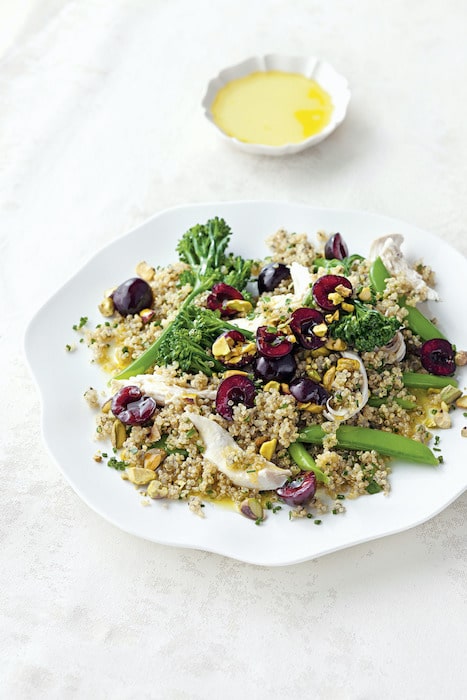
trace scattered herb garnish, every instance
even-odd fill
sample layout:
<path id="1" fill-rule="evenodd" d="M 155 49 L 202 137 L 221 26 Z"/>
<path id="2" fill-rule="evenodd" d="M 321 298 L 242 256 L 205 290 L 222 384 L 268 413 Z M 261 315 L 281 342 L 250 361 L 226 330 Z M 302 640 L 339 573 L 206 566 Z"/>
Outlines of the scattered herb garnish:
<path id="1" fill-rule="evenodd" d="M 121 461 L 116 459 L 115 457 L 111 457 L 107 462 L 107 466 L 117 470 L 123 471 L 127 467 L 129 463 L 125 461 Z"/>
<path id="2" fill-rule="evenodd" d="M 88 317 L 83 316 L 83 317 L 80 318 L 79 324 L 74 324 L 72 327 L 74 331 L 81 329 L 88 321 Z"/>

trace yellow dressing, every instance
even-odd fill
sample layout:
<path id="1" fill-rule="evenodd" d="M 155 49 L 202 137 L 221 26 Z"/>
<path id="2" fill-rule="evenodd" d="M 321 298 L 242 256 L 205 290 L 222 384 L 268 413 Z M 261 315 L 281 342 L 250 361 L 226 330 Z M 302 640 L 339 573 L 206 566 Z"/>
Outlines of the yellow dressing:
<path id="1" fill-rule="evenodd" d="M 298 143 L 322 131 L 330 121 L 333 108 L 331 97 L 317 82 L 300 74 L 276 71 L 255 72 L 241 78 L 233 80 L 220 89 L 213 102 L 211 109 L 215 123 L 227 134 L 244 142 L 278 146 L 290 143 Z"/>

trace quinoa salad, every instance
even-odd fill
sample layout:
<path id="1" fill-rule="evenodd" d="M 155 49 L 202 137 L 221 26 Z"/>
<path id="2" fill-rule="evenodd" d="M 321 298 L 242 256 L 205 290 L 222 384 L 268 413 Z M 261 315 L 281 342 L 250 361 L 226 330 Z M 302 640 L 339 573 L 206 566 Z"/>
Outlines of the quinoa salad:
<path id="1" fill-rule="evenodd" d="M 403 236 L 393 233 L 376 239 L 367 251 L 354 251 L 343 233 L 291 233 L 281 228 L 266 240 L 271 254 L 261 260 L 243 258 L 230 250 L 231 229 L 223 219 L 215 218 L 191 228 L 180 237 L 172 264 L 155 268 L 150 260 L 137 262 L 133 276 L 103 292 L 97 303 L 102 320 L 92 329 L 84 316 L 74 328 L 109 378 L 100 388 L 88 387 L 84 397 L 95 414 L 96 468 L 111 467 L 135 488 L 144 506 L 156 501 L 183 501 L 197 515 L 204 516 L 207 501 L 229 506 L 259 525 L 282 510 L 291 519 L 304 517 L 319 525 L 325 513 L 344 514 L 349 500 L 389 492 L 392 461 L 417 462 L 432 470 L 442 461 L 438 430 L 451 430 L 451 412 L 457 408 L 467 410 L 467 399 L 456 381 L 456 370 L 467 363 L 467 353 L 454 345 L 437 325 L 417 308 L 420 302 L 437 300 L 434 273 L 423 261 L 407 261 L 403 253 Z"/>

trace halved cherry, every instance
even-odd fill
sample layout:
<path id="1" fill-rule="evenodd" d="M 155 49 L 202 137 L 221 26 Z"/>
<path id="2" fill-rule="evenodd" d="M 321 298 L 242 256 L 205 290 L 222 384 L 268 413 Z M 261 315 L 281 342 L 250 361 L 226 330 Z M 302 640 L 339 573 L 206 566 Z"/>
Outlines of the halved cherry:
<path id="1" fill-rule="evenodd" d="M 255 348 L 253 344 L 247 341 L 243 333 L 238 330 L 229 330 L 219 336 L 214 343 L 212 347 L 213 354 L 215 358 L 229 368 L 237 368 L 242 367 L 251 362 L 255 355 Z"/>
<path id="2" fill-rule="evenodd" d="M 226 302 L 234 300 L 243 300 L 244 298 L 242 294 L 236 288 L 221 282 L 213 285 L 211 292 L 207 297 L 206 304 L 209 309 L 214 311 L 219 310 L 222 316 L 226 316 L 228 317 L 237 315 L 237 310 L 226 308 Z"/>
<path id="3" fill-rule="evenodd" d="M 290 353 L 293 348 L 293 343 L 279 330 L 265 326 L 261 326 L 257 328 L 256 337 L 256 342 L 257 348 L 261 355 L 270 358 L 277 358 L 282 357 Z"/>
<path id="4" fill-rule="evenodd" d="M 141 390 L 136 386 L 130 385 L 122 388 L 113 396 L 111 404 L 111 411 L 123 424 L 131 426 L 144 425 L 151 419 L 156 410 L 157 406 L 156 402 L 152 397 L 142 394 Z"/>
<path id="5" fill-rule="evenodd" d="M 300 345 L 305 348 L 310 350 L 319 348 L 324 344 L 326 339 L 322 336 L 317 335 L 312 331 L 317 325 L 322 327 L 325 322 L 323 314 L 317 310 L 312 308 L 302 307 L 293 312 L 291 318 L 290 327 Z"/>
<path id="6" fill-rule="evenodd" d="M 313 296 L 317 304 L 325 310 L 330 311 L 334 310 L 339 307 L 341 303 L 351 296 L 353 289 L 351 282 L 345 277 L 338 275 L 329 274 L 318 278 L 314 284 L 312 290 Z M 349 291 L 344 292 L 344 289 Z"/>
<path id="7" fill-rule="evenodd" d="M 254 384 L 248 377 L 239 374 L 235 374 L 223 380 L 218 386 L 216 398 L 216 410 L 222 417 L 228 420 L 232 420 L 233 416 L 233 410 L 235 405 L 242 403 L 248 407 L 254 406 L 254 400 L 256 393 L 256 389 Z"/>
<path id="8" fill-rule="evenodd" d="M 325 257 L 327 259 L 337 259 L 341 260 L 348 256 L 348 248 L 343 238 L 340 233 L 336 233 L 330 237 L 326 243 L 324 251 Z"/>
<path id="9" fill-rule="evenodd" d="M 302 472 L 295 478 L 276 490 L 277 495 L 288 505 L 293 506 L 302 505 L 310 501 L 315 495 L 317 484 L 315 473 L 311 471 L 309 472 Z"/>
<path id="10" fill-rule="evenodd" d="M 440 376 L 448 376 L 453 375 L 456 369 L 455 358 L 455 352 L 453 347 L 450 342 L 444 339 L 436 338 L 427 341 L 423 343 L 420 349 L 420 357 L 423 367 L 432 374 Z"/>
<path id="11" fill-rule="evenodd" d="M 284 280 L 290 278 L 290 268 L 281 263 L 273 262 L 262 268 L 258 276 L 258 290 L 260 294 L 264 292 L 271 292 Z"/>
<path id="12" fill-rule="evenodd" d="M 288 383 L 294 377 L 297 367 L 294 354 L 290 353 L 286 355 L 278 358 L 269 358 L 262 356 L 258 356 L 255 360 L 253 366 L 255 377 L 266 382 L 275 381 Z"/>

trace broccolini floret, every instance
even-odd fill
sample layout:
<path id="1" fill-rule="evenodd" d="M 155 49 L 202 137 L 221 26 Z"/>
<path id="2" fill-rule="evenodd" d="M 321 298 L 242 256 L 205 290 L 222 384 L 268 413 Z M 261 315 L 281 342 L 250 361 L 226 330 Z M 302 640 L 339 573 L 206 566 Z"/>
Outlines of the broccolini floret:
<path id="1" fill-rule="evenodd" d="M 206 351 L 214 339 L 227 328 L 232 326 L 207 310 L 203 309 L 217 319 L 215 323 L 211 316 L 199 314 L 199 307 L 195 306 L 194 301 L 200 294 L 212 288 L 215 283 L 222 281 L 242 291 L 249 281 L 252 262 L 226 252 L 231 236 L 231 229 L 223 219 L 216 217 L 203 225 L 199 224 L 189 229 L 182 237 L 176 247 L 180 260 L 190 266 L 180 277 L 180 283 L 190 285 L 192 289 L 181 305 L 173 321 L 167 325 L 157 340 L 139 357 L 114 378 L 123 379 L 147 372 L 154 364 L 167 365 L 177 361 L 181 370 L 185 372 L 203 372 L 208 375 L 220 368 L 219 364 Z M 216 335 L 209 341 L 217 323 Z"/>
<path id="2" fill-rule="evenodd" d="M 397 318 L 384 316 L 376 309 L 358 300 L 351 300 L 356 310 L 347 314 L 331 324 L 329 330 L 331 337 L 341 339 L 359 352 L 372 351 L 389 343 L 401 326 Z"/>
<path id="3" fill-rule="evenodd" d="M 155 357 L 155 363 L 159 365 L 178 363 L 180 369 L 185 372 L 194 373 L 201 372 L 210 377 L 214 371 L 221 371 L 225 369 L 224 365 L 215 359 L 209 351 L 216 338 L 224 332 L 230 330 L 238 330 L 238 327 L 221 318 L 218 313 L 202 307 L 192 305 L 181 310 L 170 328 L 170 332 L 164 335 L 158 345 Z M 254 338 L 253 334 L 242 330 L 245 337 Z"/>
<path id="4" fill-rule="evenodd" d="M 250 277 L 252 262 L 241 257 L 226 253 L 231 234 L 231 229 L 224 220 L 216 217 L 203 225 L 198 224 L 189 229 L 181 238 L 176 249 L 179 255 L 180 260 L 190 265 L 190 269 L 182 273 L 180 280 L 182 284 L 190 284 L 192 288 L 189 299 L 211 288 L 216 282 L 221 281 L 234 287 L 240 291 L 245 287 Z"/>

